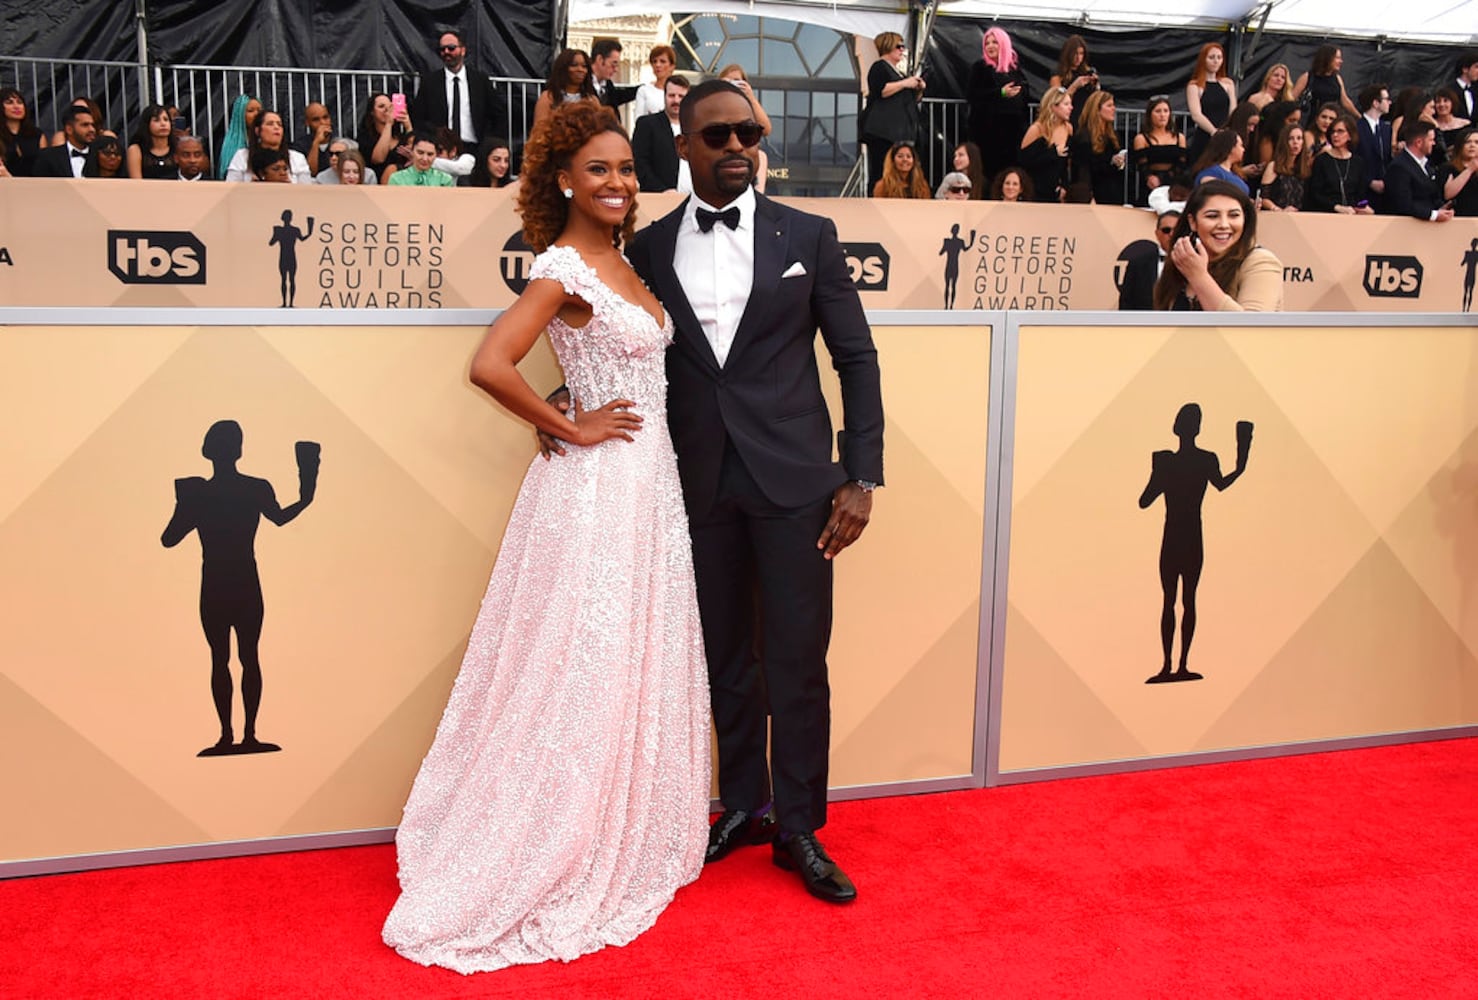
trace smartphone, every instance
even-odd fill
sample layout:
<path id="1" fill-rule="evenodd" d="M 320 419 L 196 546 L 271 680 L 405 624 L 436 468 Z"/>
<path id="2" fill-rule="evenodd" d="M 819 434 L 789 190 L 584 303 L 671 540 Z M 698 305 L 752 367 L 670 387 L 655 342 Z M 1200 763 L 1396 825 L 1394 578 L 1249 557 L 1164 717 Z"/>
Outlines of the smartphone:
<path id="1" fill-rule="evenodd" d="M 392 107 L 392 112 L 394 117 L 398 118 L 404 114 L 406 110 L 406 95 L 403 93 L 395 93 L 391 95 Z"/>
<path id="2" fill-rule="evenodd" d="M 189 126 L 187 119 L 183 115 L 175 116 L 172 120 L 172 130 L 176 132 L 188 132 Z"/>

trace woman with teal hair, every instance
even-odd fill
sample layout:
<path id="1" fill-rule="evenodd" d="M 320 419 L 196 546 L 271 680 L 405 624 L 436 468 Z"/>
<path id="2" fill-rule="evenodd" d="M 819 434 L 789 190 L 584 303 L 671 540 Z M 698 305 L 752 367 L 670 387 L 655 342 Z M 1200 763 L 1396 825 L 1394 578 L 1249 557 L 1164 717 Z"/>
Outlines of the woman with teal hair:
<path id="1" fill-rule="evenodd" d="M 228 166 L 237 152 L 247 147 L 248 143 L 247 138 L 256 118 L 261 113 L 262 105 L 256 98 L 243 94 L 235 98 L 228 120 L 227 128 L 217 165 L 218 177 L 224 179 Z"/>

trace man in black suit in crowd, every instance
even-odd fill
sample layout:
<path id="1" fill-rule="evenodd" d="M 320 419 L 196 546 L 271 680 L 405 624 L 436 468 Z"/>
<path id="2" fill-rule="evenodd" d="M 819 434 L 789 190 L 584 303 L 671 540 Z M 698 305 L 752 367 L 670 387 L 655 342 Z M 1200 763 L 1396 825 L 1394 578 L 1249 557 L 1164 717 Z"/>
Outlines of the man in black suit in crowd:
<path id="1" fill-rule="evenodd" d="M 1180 212 L 1172 210 L 1159 215 L 1156 220 L 1155 229 L 1156 251 L 1143 253 L 1130 259 L 1126 264 L 1119 294 L 1119 310 L 1153 310 L 1153 290 L 1162 272 L 1176 225 L 1180 218 Z"/>
<path id="2" fill-rule="evenodd" d="M 1357 122 L 1356 151 L 1364 163 L 1368 182 L 1367 199 L 1374 210 L 1379 212 L 1385 187 L 1385 178 L 1393 153 L 1391 123 L 1384 117 L 1390 113 L 1391 101 L 1388 85 L 1381 83 L 1367 85 L 1359 92 L 1358 99 L 1361 115 Z"/>
<path id="3" fill-rule="evenodd" d="M 1462 100 L 1462 104 L 1452 110 L 1454 115 L 1472 121 L 1478 118 L 1478 50 L 1468 50 L 1459 55 L 1456 68 L 1456 78 L 1454 86 Z"/>
<path id="4" fill-rule="evenodd" d="M 615 84 L 615 76 L 619 70 L 622 48 L 619 40 L 612 38 L 600 38 L 593 42 L 590 57 L 590 66 L 597 97 L 602 105 L 615 109 L 634 100 L 639 88 L 635 86 L 626 87 Z"/>
<path id="5" fill-rule="evenodd" d="M 39 151 L 34 160 L 32 176 L 42 177 L 80 178 L 91 144 L 95 140 L 97 127 L 90 110 L 80 105 L 71 105 L 64 111 L 62 121 L 66 142 Z"/>
<path id="6" fill-rule="evenodd" d="M 213 181 L 209 168 L 209 160 L 202 140 L 190 133 L 178 138 L 176 142 L 175 157 L 178 179 L 182 181 Z"/>
<path id="7" fill-rule="evenodd" d="M 720 793 L 725 810 L 711 828 L 707 859 L 714 862 L 742 845 L 770 842 L 775 865 L 799 872 L 809 892 L 828 902 L 852 901 L 857 889 L 815 837 L 826 818 L 830 717 L 826 656 L 831 630 L 834 557 L 859 537 L 870 517 L 873 490 L 883 479 L 883 413 L 876 350 L 832 220 L 780 205 L 753 191 L 761 132 L 746 95 L 726 80 L 708 80 L 693 88 L 681 105 L 677 150 L 690 166 L 694 196 L 638 233 L 627 249 L 633 265 L 667 309 L 677 332 L 667 355 L 669 422 L 689 517 L 718 744 Z M 833 428 L 820 384 L 814 344 L 818 329 L 840 379 L 843 410 L 838 463 L 832 460 Z"/>
<path id="8" fill-rule="evenodd" d="M 495 100 L 492 85 L 487 76 L 472 69 L 465 61 L 466 49 L 461 32 L 454 30 L 442 32 L 438 42 L 438 53 L 443 65 L 439 71 L 433 71 L 423 76 L 410 111 L 415 128 L 433 134 L 437 128 L 449 127 L 461 138 L 464 150 L 475 150 L 480 139 L 498 134 L 494 127 Z"/>
<path id="9" fill-rule="evenodd" d="M 687 78 L 673 73 L 665 83 L 665 112 L 646 115 L 638 119 L 633 130 L 631 141 L 640 191 L 648 192 L 663 192 L 677 189 L 681 163 L 676 146 L 676 138 L 680 128 L 680 106 L 689 89 Z"/>
<path id="10" fill-rule="evenodd" d="M 1384 202 L 1385 214 L 1407 216 L 1441 222 L 1453 218 L 1453 209 L 1444 206 L 1438 183 L 1429 168 L 1428 159 L 1435 144 L 1436 127 L 1430 122 L 1412 118 L 1403 124 L 1399 138 L 1405 148 L 1392 159 L 1387 172 Z"/>

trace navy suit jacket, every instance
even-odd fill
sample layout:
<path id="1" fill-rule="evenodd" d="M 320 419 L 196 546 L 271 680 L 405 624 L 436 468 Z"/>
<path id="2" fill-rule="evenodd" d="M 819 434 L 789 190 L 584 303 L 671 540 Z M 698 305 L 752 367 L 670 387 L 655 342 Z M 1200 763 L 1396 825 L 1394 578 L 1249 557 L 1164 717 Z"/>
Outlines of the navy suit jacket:
<path id="1" fill-rule="evenodd" d="M 1368 180 L 1384 180 L 1392 157 L 1392 142 L 1391 123 L 1387 121 L 1380 121 L 1378 129 L 1373 131 L 1367 118 L 1362 115 L 1357 119 L 1357 142 L 1356 151 L 1365 163 Z"/>
<path id="2" fill-rule="evenodd" d="M 1409 216 L 1422 219 L 1429 219 L 1433 211 L 1437 210 L 1443 202 L 1436 180 L 1424 172 L 1410 154 L 1404 151 L 1392 159 L 1387 172 L 1383 206 L 1386 214 Z"/>
<path id="3" fill-rule="evenodd" d="M 711 508 L 728 439 L 764 495 L 778 506 L 796 508 L 819 501 L 851 478 L 883 482 L 883 418 L 878 361 L 869 328 L 832 221 L 787 207 L 756 194 L 753 285 L 725 365 L 719 365 L 673 268 L 676 238 L 688 201 L 636 234 L 627 251 L 632 264 L 670 314 L 676 334 L 667 354 L 669 424 L 689 512 L 702 516 Z M 815 347 L 818 329 L 840 379 L 844 428 L 837 438 L 840 463 L 832 460 L 832 423 L 821 389 Z"/>
<path id="4" fill-rule="evenodd" d="M 639 117 L 633 130 L 631 142 L 640 191 L 659 192 L 673 190 L 677 185 L 680 163 L 669 119 L 663 111 Z"/>

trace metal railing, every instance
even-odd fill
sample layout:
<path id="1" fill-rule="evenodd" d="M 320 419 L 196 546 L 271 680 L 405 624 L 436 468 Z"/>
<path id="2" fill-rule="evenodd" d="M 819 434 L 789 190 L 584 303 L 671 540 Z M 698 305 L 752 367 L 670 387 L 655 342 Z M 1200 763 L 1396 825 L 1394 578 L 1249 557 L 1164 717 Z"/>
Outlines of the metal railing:
<path id="1" fill-rule="evenodd" d="M 219 151 L 232 104 L 239 94 L 248 94 L 283 116 L 289 142 L 305 130 L 302 113 L 309 102 L 328 106 L 338 134 L 357 138 L 370 95 L 380 92 L 413 94 L 419 85 L 419 73 L 391 70 L 219 66 L 182 64 L 147 67 L 122 61 L 62 60 L 0 55 L 0 85 L 14 85 L 33 102 L 36 124 L 49 133 L 60 129 L 61 113 L 75 96 L 95 99 L 103 109 L 105 126 L 126 137 L 131 133 L 146 102 L 177 106 L 194 134 L 201 136 L 214 160 Z M 928 176 L 937 179 L 949 171 L 953 148 L 967 135 L 968 103 L 958 99 L 926 98 L 921 105 L 920 159 Z M 495 95 L 494 120 L 518 153 L 530 129 L 543 82 L 527 78 L 491 77 Z M 1142 126 L 1142 110 L 1120 110 L 1115 127 L 1126 148 Z M 840 194 L 862 196 L 872 188 L 860 155 Z M 1125 202 L 1133 202 L 1140 181 L 1132 161 L 1125 171 Z M 1188 114 L 1175 114 L 1183 130 L 1191 125 Z M 784 167 L 784 161 L 772 158 L 771 167 Z"/>
<path id="2" fill-rule="evenodd" d="M 60 130 L 62 113 L 73 100 L 84 97 L 94 100 L 102 109 L 106 125 L 121 135 L 127 134 L 143 106 L 149 83 L 144 67 L 132 62 L 92 60 L 59 60 L 18 56 L 0 55 L 0 86 L 13 86 L 30 101 L 35 123 L 48 135 Z"/>

